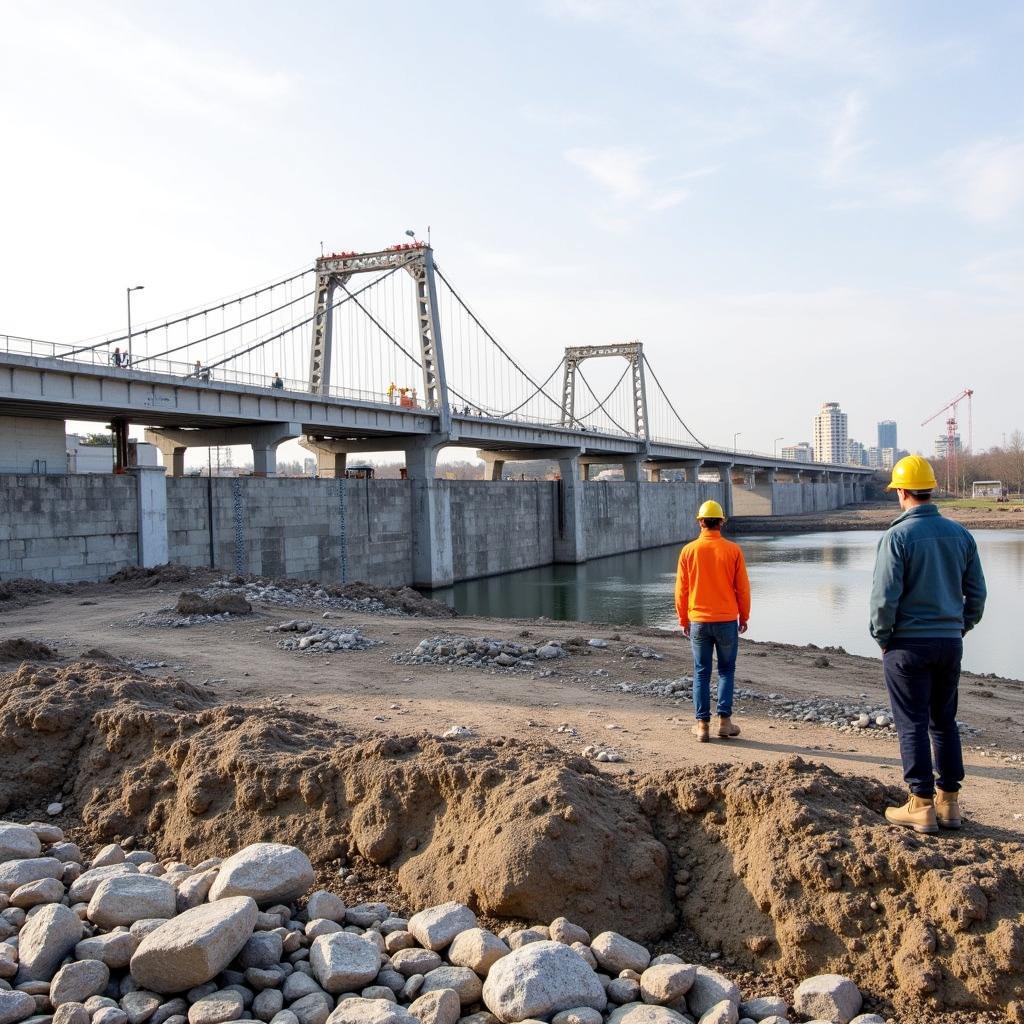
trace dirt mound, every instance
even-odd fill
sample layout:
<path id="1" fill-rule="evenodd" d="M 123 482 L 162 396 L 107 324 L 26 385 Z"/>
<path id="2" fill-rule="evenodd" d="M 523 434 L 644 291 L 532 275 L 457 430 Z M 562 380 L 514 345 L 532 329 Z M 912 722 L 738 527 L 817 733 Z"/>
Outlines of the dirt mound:
<path id="1" fill-rule="evenodd" d="M 768 768 L 758 765 L 740 768 L 723 765 L 643 779 L 636 793 L 658 836 L 671 850 L 680 919 L 706 943 L 749 963 L 752 953 L 779 972 L 795 978 L 830 971 L 847 973 L 878 993 L 896 990 L 892 998 L 906 1009 L 928 1004 L 938 1007 L 983 1008 L 1022 996 L 1024 985 L 1024 845 L 1012 838 L 924 837 L 886 825 L 882 810 L 901 794 L 866 778 L 841 776 L 827 768 L 794 758 Z"/>
<path id="2" fill-rule="evenodd" d="M 227 592 L 209 597 L 205 597 L 193 591 L 185 591 L 180 594 L 175 609 L 176 613 L 181 616 L 230 614 L 237 615 L 248 615 L 252 613 L 252 605 L 239 593 Z"/>
<path id="3" fill-rule="evenodd" d="M 194 569 L 181 565 L 166 564 L 149 568 L 134 566 L 126 566 L 107 577 L 107 582 L 113 584 L 131 584 L 145 588 L 151 588 L 167 584 L 183 583 L 196 577 L 209 575 L 209 569 Z"/>
<path id="4" fill-rule="evenodd" d="M 10 638 L 0 642 L 0 661 L 44 661 L 53 660 L 58 657 L 58 653 L 44 643 L 25 638 Z"/>
<path id="5" fill-rule="evenodd" d="M 8 611 L 40 603 L 49 595 L 68 593 L 73 588 L 68 584 L 58 584 L 32 579 L 17 579 L 0 582 L 0 610 Z"/>
<path id="6" fill-rule="evenodd" d="M 353 600 L 369 599 L 378 601 L 388 608 L 396 609 L 408 614 L 424 617 L 445 618 L 457 618 L 457 612 L 446 604 L 426 597 L 410 587 L 386 587 L 364 582 L 357 581 L 352 583 L 324 588 L 332 595 L 343 597 Z"/>
<path id="7" fill-rule="evenodd" d="M 32 814 L 59 790 L 84 821 L 84 839 L 100 843 L 131 834 L 159 854 L 192 862 L 257 841 L 299 842 L 321 868 L 343 857 L 389 874 L 416 907 L 457 898 L 487 916 L 547 921 L 563 913 L 595 932 L 609 927 L 647 941 L 680 927 L 752 968 L 798 978 L 824 972 L 845 973 L 909 1011 L 927 1004 L 972 1010 L 1002 1006 L 1024 992 L 1024 846 L 1001 836 L 920 837 L 888 827 L 880 813 L 893 793 L 872 780 L 844 777 L 796 758 L 768 768 L 720 766 L 654 775 L 622 784 L 552 747 L 514 740 L 449 743 L 428 736 L 356 738 L 313 716 L 279 709 L 213 706 L 208 696 L 186 683 L 148 679 L 111 667 L 79 664 L 52 669 L 27 666 L 0 678 L 0 743 L 7 771 L 0 776 L 0 809 Z"/>

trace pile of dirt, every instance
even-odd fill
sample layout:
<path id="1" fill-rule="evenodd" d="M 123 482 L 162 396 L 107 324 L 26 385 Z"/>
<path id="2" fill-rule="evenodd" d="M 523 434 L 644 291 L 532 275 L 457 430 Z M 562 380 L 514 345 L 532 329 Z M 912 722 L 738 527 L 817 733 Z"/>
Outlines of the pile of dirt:
<path id="1" fill-rule="evenodd" d="M 113 584 L 129 584 L 142 588 L 154 588 L 158 586 L 184 583 L 198 577 L 207 577 L 211 572 L 207 569 L 196 569 L 169 563 L 154 567 L 126 566 L 110 575 L 106 582 Z"/>
<path id="2" fill-rule="evenodd" d="M 59 791 L 83 820 L 83 840 L 99 843 L 130 835 L 162 856 L 195 861 L 258 841 L 300 842 L 317 865 L 358 861 L 394 878 L 415 907 L 459 899 L 487 917 L 547 921 L 563 913 L 595 933 L 609 927 L 646 942 L 680 928 L 754 969 L 797 978 L 835 970 L 908 1009 L 931 1005 L 975 1010 L 1002 1007 L 1024 993 L 1024 847 L 1005 836 L 922 837 L 887 826 L 880 812 L 894 793 L 869 779 L 846 777 L 798 759 L 768 768 L 719 766 L 616 780 L 549 746 L 516 740 L 447 742 L 431 737 L 345 736 L 334 723 L 281 708 L 219 707 L 189 683 L 148 679 L 108 666 L 74 664 L 60 669 L 28 666 L 0 678 L 0 743 L 7 770 L 0 775 L 0 811 L 32 815 Z"/>
<path id="3" fill-rule="evenodd" d="M 457 612 L 447 604 L 429 598 L 409 587 L 387 587 L 359 581 L 325 588 L 330 594 L 356 600 L 369 599 L 378 601 L 388 608 L 396 609 L 410 615 L 437 618 L 457 618 Z"/>
<path id="4" fill-rule="evenodd" d="M 0 662 L 9 661 L 47 661 L 57 659 L 58 653 L 44 643 L 25 638 L 10 638 L 0 641 Z"/>
<path id="5" fill-rule="evenodd" d="M 0 582 L 0 611 L 9 611 L 37 604 L 54 594 L 64 594 L 71 591 L 73 585 L 67 584 L 61 584 L 31 579 L 16 579 Z"/>
<path id="6" fill-rule="evenodd" d="M 175 606 L 175 612 L 180 616 L 229 614 L 236 615 L 248 615 L 252 613 L 252 606 L 244 597 L 237 593 L 231 592 L 220 593 L 207 597 L 193 591 L 182 591 Z"/>

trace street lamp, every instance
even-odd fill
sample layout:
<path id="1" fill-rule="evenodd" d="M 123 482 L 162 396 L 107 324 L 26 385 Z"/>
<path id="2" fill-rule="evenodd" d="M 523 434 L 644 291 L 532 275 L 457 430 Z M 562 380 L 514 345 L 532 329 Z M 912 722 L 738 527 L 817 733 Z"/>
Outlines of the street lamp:
<path id="1" fill-rule="evenodd" d="M 144 290 L 144 285 L 126 287 L 127 311 L 128 326 L 127 337 L 128 363 L 129 367 L 132 366 L 132 338 L 131 315 L 131 294 L 133 291 Z"/>
<path id="2" fill-rule="evenodd" d="M 743 433 L 738 431 L 734 433 L 734 452 L 738 451 L 737 443 L 738 437 Z"/>
<path id="3" fill-rule="evenodd" d="M 773 444 L 773 457 L 777 457 L 777 445 L 778 441 L 784 440 L 784 437 L 779 437 L 774 439 Z"/>

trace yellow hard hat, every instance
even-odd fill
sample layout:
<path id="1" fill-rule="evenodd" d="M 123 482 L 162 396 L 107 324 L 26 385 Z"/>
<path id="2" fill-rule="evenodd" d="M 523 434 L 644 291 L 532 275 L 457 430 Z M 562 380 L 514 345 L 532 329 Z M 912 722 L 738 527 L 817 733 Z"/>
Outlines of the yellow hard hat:
<path id="1" fill-rule="evenodd" d="M 928 461 L 919 455 L 910 455 L 901 459 L 893 465 L 891 480 L 886 490 L 901 489 L 915 491 L 934 490 L 937 486 L 937 481 L 932 467 Z"/>
<path id="2" fill-rule="evenodd" d="M 699 520 L 709 518 L 725 519 L 725 513 L 718 501 L 708 500 L 701 505 L 696 517 Z"/>

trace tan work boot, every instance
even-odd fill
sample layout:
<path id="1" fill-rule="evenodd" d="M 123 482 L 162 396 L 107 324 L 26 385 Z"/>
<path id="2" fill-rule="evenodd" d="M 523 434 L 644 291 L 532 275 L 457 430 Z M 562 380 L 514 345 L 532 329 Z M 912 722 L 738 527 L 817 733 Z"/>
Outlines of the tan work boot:
<path id="1" fill-rule="evenodd" d="M 907 803 L 899 807 L 890 807 L 885 810 L 885 817 L 890 823 L 913 828 L 917 833 L 933 834 L 939 831 L 935 807 L 932 799 L 920 797 L 911 794 Z"/>
<path id="2" fill-rule="evenodd" d="M 935 813 L 938 825 L 944 828 L 953 829 L 960 829 L 962 822 L 958 799 L 958 792 L 947 792 L 937 787 L 934 802 Z"/>
<path id="3" fill-rule="evenodd" d="M 733 738 L 740 735 L 741 730 L 738 726 L 732 723 L 731 716 L 719 715 L 719 725 L 718 736 L 721 738 Z"/>
<path id="4" fill-rule="evenodd" d="M 697 737 L 697 741 L 701 743 L 709 742 L 710 736 L 710 726 L 708 722 L 698 721 L 693 727 L 692 732 Z"/>

